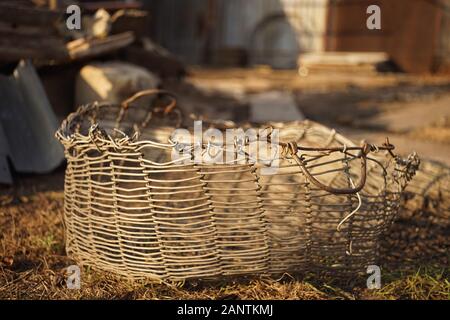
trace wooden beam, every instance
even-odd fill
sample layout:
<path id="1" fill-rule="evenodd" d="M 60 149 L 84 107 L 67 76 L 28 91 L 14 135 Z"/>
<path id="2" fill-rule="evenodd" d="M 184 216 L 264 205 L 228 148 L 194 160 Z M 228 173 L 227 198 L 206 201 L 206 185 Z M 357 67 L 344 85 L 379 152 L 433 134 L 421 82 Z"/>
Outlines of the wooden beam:
<path id="1" fill-rule="evenodd" d="M 55 25 L 62 18 L 64 14 L 62 11 L 44 9 L 42 8 L 21 6 L 16 4 L 8 3 L 0 3 L 0 21 L 6 23 L 11 23 L 15 25 L 30 25 L 41 26 L 46 27 Z"/>
<path id="2" fill-rule="evenodd" d="M 117 50 L 127 46 L 134 42 L 135 38 L 133 32 L 126 32 L 120 34 L 112 35 L 106 38 L 100 39 L 92 39 L 90 40 L 80 39 L 72 41 L 66 44 L 66 48 L 68 52 L 70 59 L 73 60 L 96 56 Z"/>

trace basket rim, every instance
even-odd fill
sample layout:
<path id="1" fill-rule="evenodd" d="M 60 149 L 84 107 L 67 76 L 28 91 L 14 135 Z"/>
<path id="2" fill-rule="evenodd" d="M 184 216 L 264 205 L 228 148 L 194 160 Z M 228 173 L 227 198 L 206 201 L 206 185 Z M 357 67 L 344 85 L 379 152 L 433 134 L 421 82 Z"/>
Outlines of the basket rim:
<path id="1" fill-rule="evenodd" d="M 365 142 L 359 147 L 351 141 L 338 133 L 333 129 L 309 120 L 289 122 L 292 124 L 302 124 L 306 130 L 313 127 L 326 133 L 342 144 L 342 147 L 307 147 L 299 145 L 296 141 L 278 143 L 281 148 L 279 158 L 290 157 L 295 161 L 308 180 L 320 188 L 334 194 L 354 194 L 362 190 L 365 184 L 367 172 L 367 160 L 374 160 L 367 157 L 371 152 L 386 151 L 398 162 L 409 164 L 413 164 L 417 161 L 410 156 L 407 160 L 403 160 L 393 153 L 394 147 L 387 137 L 385 143 L 379 146 Z M 119 124 L 132 102 L 142 96 L 161 92 L 156 90 L 147 90 L 138 93 L 126 100 L 122 104 L 106 102 L 96 102 L 81 106 L 64 120 L 55 134 L 56 138 L 66 147 L 81 144 L 94 143 L 100 151 L 100 145 L 107 148 L 126 149 L 139 152 L 143 148 L 151 147 L 169 150 L 174 148 L 179 144 L 169 138 L 167 143 L 150 140 L 140 140 L 140 133 L 134 125 L 130 136 L 114 127 L 114 131 L 120 133 L 121 137 L 113 136 L 100 127 L 99 122 L 93 118 L 87 134 L 79 133 L 79 125 L 89 113 L 105 108 L 113 108 L 118 110 L 118 117 L 115 122 Z M 346 153 L 361 160 L 361 178 L 359 183 L 351 188 L 337 189 L 325 185 L 311 175 L 303 161 L 302 151 L 306 152 L 310 151 L 331 153 L 338 152 Z M 176 99 L 169 93 L 173 101 L 163 110 L 163 115 L 170 114 L 176 105 Z M 277 127 L 281 130 L 285 123 L 269 123 L 271 128 Z M 160 165 L 177 165 L 174 160 Z M 189 147 L 198 147 L 192 142 L 185 145 Z M 202 149 L 210 146 L 203 143 Z M 348 152 L 349 151 L 357 152 L 357 156 Z M 228 128 L 236 128 L 235 125 Z M 245 142 L 246 147 L 250 144 Z M 148 112 L 153 113 L 154 109 Z"/>

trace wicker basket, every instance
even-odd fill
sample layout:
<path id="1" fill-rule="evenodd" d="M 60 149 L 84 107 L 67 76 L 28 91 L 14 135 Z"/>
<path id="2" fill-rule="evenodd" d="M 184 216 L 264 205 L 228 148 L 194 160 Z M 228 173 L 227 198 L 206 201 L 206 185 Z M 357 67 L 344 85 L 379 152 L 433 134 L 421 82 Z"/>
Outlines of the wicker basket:
<path id="1" fill-rule="evenodd" d="M 212 164 L 173 160 L 172 152 L 182 145 L 170 139 L 172 131 L 182 122 L 172 99 L 167 107 L 159 107 L 171 97 L 160 91 L 145 91 L 118 105 L 94 103 L 80 108 L 65 120 L 56 135 L 64 146 L 67 161 L 64 216 L 67 253 L 79 263 L 132 278 L 147 278 L 178 281 L 190 278 L 207 278 L 228 275 L 259 274 L 278 274 L 286 272 L 326 271 L 341 275 L 363 272 L 367 266 L 376 263 L 380 236 L 389 228 L 398 210 L 402 191 L 417 169 L 419 161 L 415 154 L 403 160 L 393 154 L 393 147 L 388 141 L 380 147 L 367 144 L 357 146 L 334 131 L 310 121 L 271 125 L 271 129 L 279 129 L 279 164 L 275 173 L 266 174 L 267 164 L 250 162 L 248 158 Z M 150 107 L 138 106 L 136 99 L 155 93 Z M 252 141 L 245 140 L 240 151 L 247 155 Z M 206 152 L 211 143 L 202 143 L 199 147 Z"/>

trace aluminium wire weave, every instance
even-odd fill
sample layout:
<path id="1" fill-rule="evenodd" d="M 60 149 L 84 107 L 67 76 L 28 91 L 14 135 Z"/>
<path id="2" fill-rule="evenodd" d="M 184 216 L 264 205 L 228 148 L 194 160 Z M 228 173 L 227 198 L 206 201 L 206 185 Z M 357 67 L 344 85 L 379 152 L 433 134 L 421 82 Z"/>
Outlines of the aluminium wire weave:
<path id="1" fill-rule="evenodd" d="M 56 135 L 64 146 L 67 163 L 65 186 L 64 221 L 67 253 L 79 263 L 132 278 L 146 278 L 177 281 L 192 278 L 211 278 L 228 275 L 261 274 L 276 274 L 307 271 L 330 272 L 341 275 L 358 273 L 376 262 L 380 238 L 393 221 L 399 208 L 401 194 L 420 162 L 415 154 L 403 160 L 393 154 L 391 144 L 380 147 L 366 144 L 360 148 L 334 131 L 311 121 L 271 124 L 272 128 L 280 129 L 280 164 L 275 174 L 263 174 L 264 164 L 236 161 L 222 164 L 180 163 L 172 160 L 171 153 L 176 146 L 169 138 L 175 127 L 159 116 L 161 108 L 137 106 L 135 99 L 154 91 L 139 94 L 121 105 L 95 103 L 80 108 L 63 122 Z M 162 111 L 168 117 L 176 111 L 173 103 Z"/>

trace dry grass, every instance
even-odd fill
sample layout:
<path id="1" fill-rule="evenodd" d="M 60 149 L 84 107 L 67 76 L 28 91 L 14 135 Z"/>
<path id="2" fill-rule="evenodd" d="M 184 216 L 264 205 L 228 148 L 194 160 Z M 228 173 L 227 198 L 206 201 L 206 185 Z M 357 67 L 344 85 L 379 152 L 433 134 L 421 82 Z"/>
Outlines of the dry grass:
<path id="1" fill-rule="evenodd" d="M 378 296 L 384 299 L 412 299 L 425 300 L 450 299 L 450 283 L 448 277 L 448 273 L 443 270 L 441 272 L 426 270 L 420 270 L 414 274 L 405 275 L 399 274 L 401 275 L 394 274 L 390 275 L 391 281 L 384 286 L 379 291 L 375 292 L 375 296 Z"/>
<path id="2" fill-rule="evenodd" d="M 131 283 L 107 274 L 86 268 L 82 269 L 82 282 L 80 290 L 70 290 L 65 287 L 66 267 L 74 263 L 65 254 L 63 242 L 63 227 L 61 217 L 63 206 L 63 191 L 33 191 L 27 196 L 16 190 L 3 190 L 0 200 L 0 299 L 210 299 L 450 299 L 450 290 L 448 260 L 448 239 L 449 221 L 434 222 L 429 219 L 432 215 L 416 213 L 395 224 L 393 232 L 383 243 L 384 256 L 383 267 L 383 287 L 379 290 L 364 289 L 365 279 L 360 278 L 340 284 L 330 279 L 319 279 L 307 275 L 294 277 L 285 275 L 279 279 L 260 278 L 230 279 L 212 282 L 193 281 L 169 285 L 146 282 Z M 420 225 L 421 232 L 417 231 Z"/>

